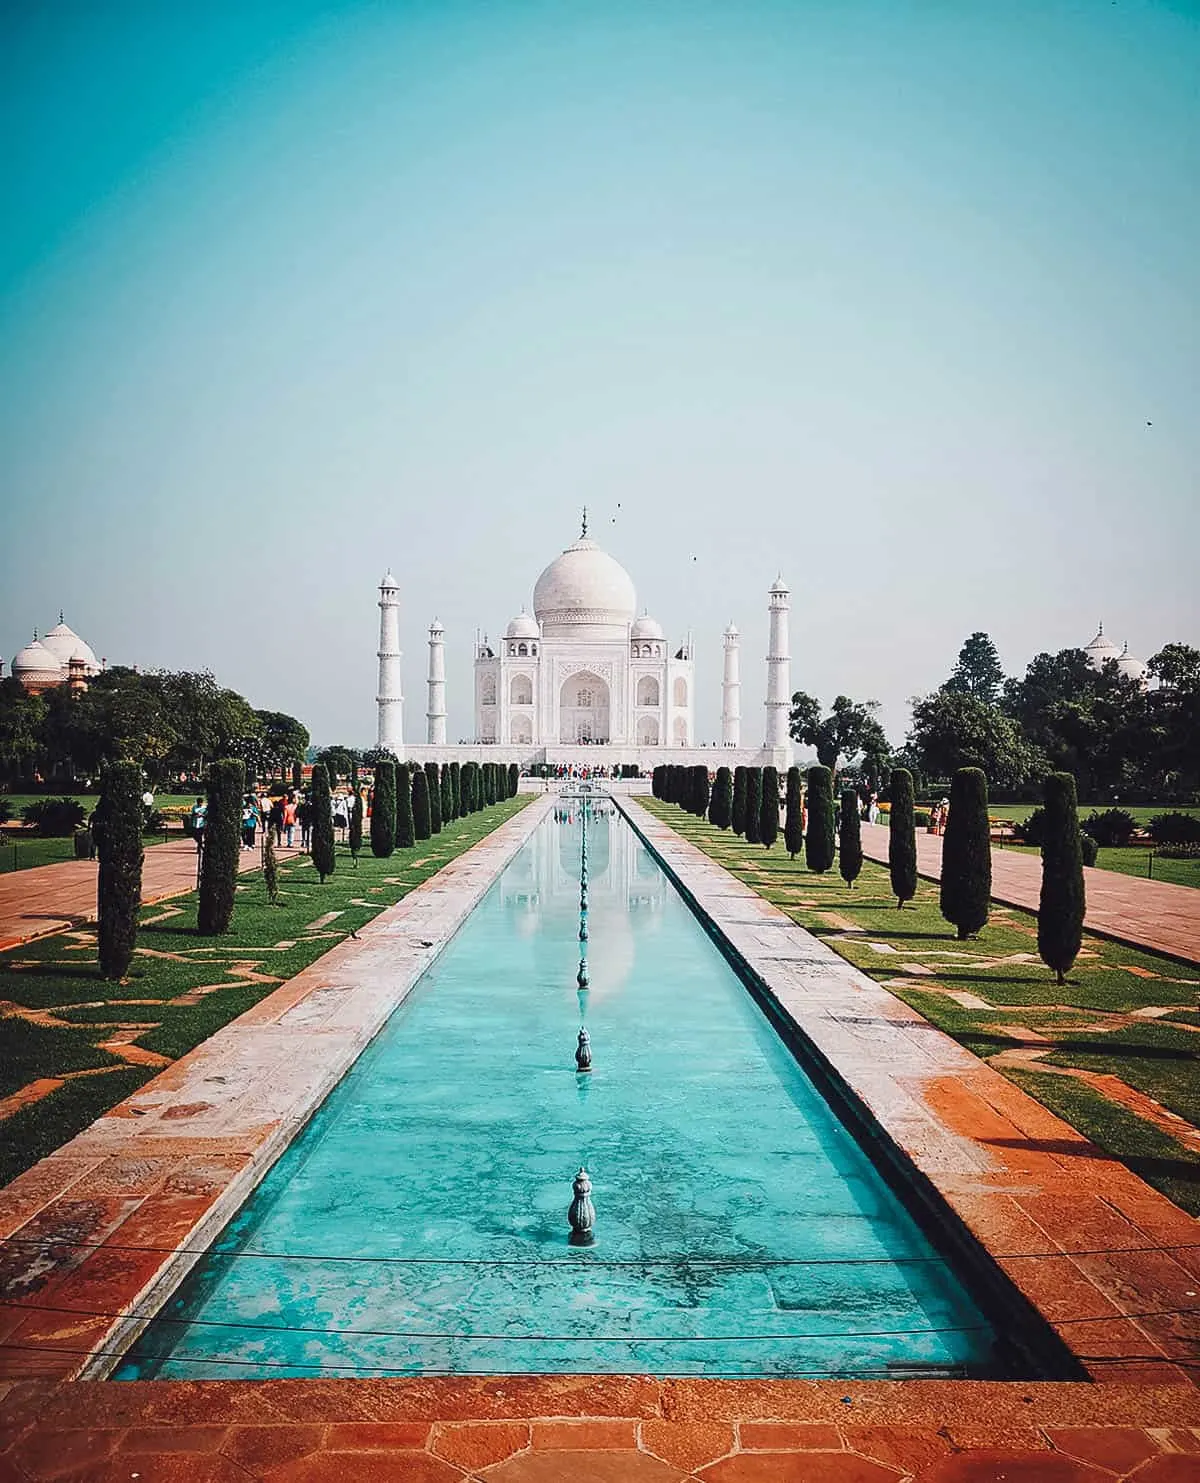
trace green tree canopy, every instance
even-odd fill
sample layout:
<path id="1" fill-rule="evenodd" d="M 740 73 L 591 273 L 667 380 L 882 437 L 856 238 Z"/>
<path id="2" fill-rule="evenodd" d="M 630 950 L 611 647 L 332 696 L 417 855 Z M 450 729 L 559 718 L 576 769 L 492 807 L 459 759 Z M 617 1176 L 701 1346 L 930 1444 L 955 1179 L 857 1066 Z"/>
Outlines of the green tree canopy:
<path id="1" fill-rule="evenodd" d="M 1020 788 L 1040 767 L 1040 757 L 1022 736 L 1020 728 L 999 708 L 967 694 L 943 690 L 913 701 L 913 720 L 907 743 L 920 772 L 936 778 L 947 778 L 963 767 L 981 768 L 1000 789 Z"/>
<path id="2" fill-rule="evenodd" d="M 964 643 L 959 653 L 956 666 L 942 688 L 945 693 L 968 695 L 987 704 L 994 705 L 999 701 L 1005 677 L 995 645 L 985 631 L 975 631 Z"/>
<path id="3" fill-rule="evenodd" d="M 829 715 L 822 718 L 819 699 L 798 691 L 793 694 L 789 722 L 790 735 L 795 740 L 815 748 L 821 765 L 836 771 L 840 759 L 849 760 L 860 755 L 886 759 L 889 744 L 875 715 L 879 703 L 875 701 L 855 702 L 843 695 L 836 696 Z"/>

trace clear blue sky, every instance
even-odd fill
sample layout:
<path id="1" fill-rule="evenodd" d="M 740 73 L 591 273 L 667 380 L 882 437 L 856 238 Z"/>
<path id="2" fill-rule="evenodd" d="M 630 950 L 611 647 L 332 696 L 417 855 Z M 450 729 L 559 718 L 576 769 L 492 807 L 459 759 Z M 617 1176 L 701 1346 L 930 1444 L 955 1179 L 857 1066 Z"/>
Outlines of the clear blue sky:
<path id="1" fill-rule="evenodd" d="M 822 696 L 878 697 L 897 740 L 912 696 L 943 680 L 966 633 L 986 628 L 1014 673 L 1038 650 L 1088 641 L 1098 620 L 1143 657 L 1173 638 L 1197 643 L 1200 432 L 1200 6 L 1096 0 L 567 3 L 68 0 L 4 8 L 0 23 L 0 442 L 4 498 L 0 652 L 5 658 L 59 611 L 111 661 L 212 670 L 256 703 L 301 715 L 318 740 L 373 741 L 378 576 L 389 563 L 402 585 L 407 736 L 424 739 L 424 632 L 435 613 L 446 624 L 451 738 L 470 733 L 470 643 L 477 624 L 496 633 L 529 596 L 540 568 L 575 535 L 581 503 L 668 633 L 696 632 L 701 740 L 719 735 L 720 631 L 732 616 L 743 630 L 745 741 L 761 739 L 767 586 L 781 569 L 793 587 L 793 684 Z"/>

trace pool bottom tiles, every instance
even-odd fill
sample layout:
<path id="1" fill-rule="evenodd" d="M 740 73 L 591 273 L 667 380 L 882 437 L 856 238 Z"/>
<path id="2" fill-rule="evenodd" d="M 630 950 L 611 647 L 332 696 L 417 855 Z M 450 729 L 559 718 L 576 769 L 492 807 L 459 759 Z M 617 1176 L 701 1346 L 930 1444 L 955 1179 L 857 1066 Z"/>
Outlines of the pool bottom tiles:
<path id="1" fill-rule="evenodd" d="M 808 1079 L 635 833 L 602 802 L 588 822 L 588 990 L 579 991 L 580 806 L 566 803 L 537 829 L 458 933 L 122 1363 L 116 1378 L 276 1378 L 285 1376 L 609 1372 L 743 1376 L 998 1375 L 996 1334 L 975 1302 Z M 594 1245 L 571 1247 L 566 1213 L 579 1166 L 589 1169 L 596 1215 Z M 581 1023 L 590 1033 L 594 1071 L 580 1076 L 573 1059 Z"/>

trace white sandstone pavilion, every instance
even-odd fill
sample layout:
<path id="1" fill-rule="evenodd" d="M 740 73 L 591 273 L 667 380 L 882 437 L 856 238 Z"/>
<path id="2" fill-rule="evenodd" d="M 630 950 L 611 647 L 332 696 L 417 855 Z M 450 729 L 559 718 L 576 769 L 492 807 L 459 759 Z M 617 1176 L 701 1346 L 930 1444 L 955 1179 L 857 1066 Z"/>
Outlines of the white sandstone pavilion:
<path id="1" fill-rule="evenodd" d="M 725 630 L 720 745 L 699 746 L 696 739 L 694 670 L 691 638 L 669 644 L 662 625 L 644 611 L 638 616 L 634 583 L 626 570 L 587 535 L 586 510 L 581 535 L 545 568 L 534 586 L 532 615 L 523 609 L 508 625 L 501 640 L 476 639 L 474 661 L 475 741 L 454 746 L 446 743 L 444 627 L 435 619 L 428 631 L 429 660 L 426 740 L 423 745 L 404 744 L 398 590 L 390 570 L 380 585 L 378 745 L 414 761 L 483 760 L 618 765 L 635 763 L 644 771 L 660 762 L 753 763 L 786 767 L 792 759 L 787 724 L 791 691 L 788 639 L 789 590 L 780 577 L 771 588 L 766 713 L 761 741 L 744 748 L 741 743 L 739 634 L 733 623 Z"/>

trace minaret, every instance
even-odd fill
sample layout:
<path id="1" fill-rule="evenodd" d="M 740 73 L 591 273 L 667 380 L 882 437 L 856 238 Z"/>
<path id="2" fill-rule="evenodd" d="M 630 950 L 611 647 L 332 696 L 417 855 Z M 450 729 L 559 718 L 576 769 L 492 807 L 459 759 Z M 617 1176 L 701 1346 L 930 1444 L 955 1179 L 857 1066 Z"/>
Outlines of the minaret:
<path id="1" fill-rule="evenodd" d="M 740 644 L 739 633 L 732 621 L 724 632 L 724 673 L 722 691 L 722 745 L 736 747 L 740 745 Z"/>
<path id="2" fill-rule="evenodd" d="M 765 744 L 767 748 L 786 748 L 789 744 L 790 662 L 788 625 L 789 589 L 780 574 L 770 590 L 770 608 L 769 646 L 767 658 L 766 731 Z"/>
<path id="3" fill-rule="evenodd" d="M 403 734 L 401 666 L 401 654 L 399 638 L 399 622 L 398 591 L 395 579 L 389 569 L 379 586 L 380 629 L 379 658 L 377 746 L 399 756 L 403 749 Z"/>
<path id="4" fill-rule="evenodd" d="M 428 700 L 427 721 L 427 742 L 431 745 L 446 745 L 446 735 L 444 637 L 444 628 L 436 618 L 429 630 Z"/>

